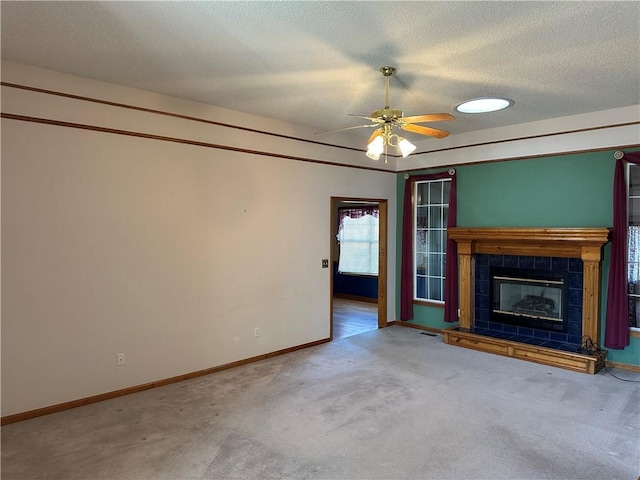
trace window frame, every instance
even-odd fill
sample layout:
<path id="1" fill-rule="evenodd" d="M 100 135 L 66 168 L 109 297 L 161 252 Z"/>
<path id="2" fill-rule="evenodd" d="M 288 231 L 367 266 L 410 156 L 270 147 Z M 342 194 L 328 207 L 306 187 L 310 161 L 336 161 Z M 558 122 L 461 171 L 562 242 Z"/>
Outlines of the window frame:
<path id="1" fill-rule="evenodd" d="M 627 162 L 625 170 L 627 194 L 627 227 L 631 226 L 630 219 L 630 204 L 632 199 L 640 199 L 640 195 L 631 195 L 630 191 L 631 175 L 631 168 L 634 167 L 640 169 L 640 165 L 637 165 Z M 628 271 L 627 269 L 627 299 L 631 297 L 640 299 L 640 294 L 633 294 L 629 293 Z M 635 336 L 640 336 L 640 326 L 637 327 L 631 326 L 629 328 L 632 335 Z M 628 269 L 629 259 L 629 242 L 627 242 L 627 254 L 626 258 L 627 268 Z"/>
<path id="2" fill-rule="evenodd" d="M 412 260 L 413 268 L 413 303 L 415 304 L 441 308 L 445 308 L 445 296 L 444 292 L 446 277 L 447 224 L 447 219 L 451 187 L 451 178 L 446 178 L 428 180 L 418 180 L 411 182 L 412 190 L 413 256 Z M 430 209 L 439 207 L 440 219 L 439 226 L 432 229 L 429 225 L 425 228 L 418 226 L 418 211 L 419 207 Z M 430 251 L 428 245 L 423 252 L 418 250 L 418 230 L 424 231 L 428 239 L 431 230 L 436 230 L 440 232 L 440 251 Z M 440 275 L 430 275 L 429 270 L 429 263 L 425 264 L 427 270 L 424 275 L 418 273 L 418 254 L 428 259 L 432 254 L 441 256 L 441 262 Z M 422 184 L 440 183 L 440 203 L 431 203 L 430 197 L 428 203 L 421 202 L 419 198 L 419 189 Z M 439 279 L 439 285 L 440 299 L 432 298 L 418 297 L 419 287 L 419 278 L 424 278 L 425 296 L 430 296 L 429 287 L 430 280 Z M 445 190 L 444 186 L 447 182 L 449 186 L 448 191 L 449 198 L 444 198 Z"/>

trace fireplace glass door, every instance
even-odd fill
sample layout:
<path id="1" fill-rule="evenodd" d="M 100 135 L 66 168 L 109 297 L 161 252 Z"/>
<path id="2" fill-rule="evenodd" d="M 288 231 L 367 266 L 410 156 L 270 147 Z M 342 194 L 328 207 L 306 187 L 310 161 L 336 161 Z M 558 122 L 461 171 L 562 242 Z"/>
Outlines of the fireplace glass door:
<path id="1" fill-rule="evenodd" d="M 563 323 L 565 312 L 564 292 L 565 282 L 562 278 L 547 279 L 543 278 L 527 277 L 518 274 L 510 275 L 493 274 L 492 279 L 492 303 L 491 316 L 494 321 L 511 324 L 557 331 L 565 330 Z"/>

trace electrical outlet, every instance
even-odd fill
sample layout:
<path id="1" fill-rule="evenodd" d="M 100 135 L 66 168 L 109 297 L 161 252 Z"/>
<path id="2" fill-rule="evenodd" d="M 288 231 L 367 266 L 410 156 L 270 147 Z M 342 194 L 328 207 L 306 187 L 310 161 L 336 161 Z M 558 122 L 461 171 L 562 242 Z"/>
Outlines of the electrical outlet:
<path id="1" fill-rule="evenodd" d="M 125 354 L 123 353 L 119 353 L 115 356 L 117 356 L 117 366 L 121 366 L 125 365 Z"/>
<path id="2" fill-rule="evenodd" d="M 322 268 L 328 268 L 329 266 L 329 260 L 327 259 L 322 259 Z"/>
<path id="3" fill-rule="evenodd" d="M 259 337 L 260 335 L 260 329 L 261 328 L 257 327 L 254 330 L 254 337 Z"/>

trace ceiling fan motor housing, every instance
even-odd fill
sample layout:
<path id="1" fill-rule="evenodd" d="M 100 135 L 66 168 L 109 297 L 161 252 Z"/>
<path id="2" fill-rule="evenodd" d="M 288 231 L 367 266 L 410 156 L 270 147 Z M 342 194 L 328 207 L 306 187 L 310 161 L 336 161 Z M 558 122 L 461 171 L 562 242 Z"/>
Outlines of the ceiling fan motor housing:
<path id="1" fill-rule="evenodd" d="M 371 118 L 378 118 L 387 122 L 394 122 L 403 116 L 403 111 L 398 109 L 383 108 L 385 109 L 378 110 L 371 113 Z"/>

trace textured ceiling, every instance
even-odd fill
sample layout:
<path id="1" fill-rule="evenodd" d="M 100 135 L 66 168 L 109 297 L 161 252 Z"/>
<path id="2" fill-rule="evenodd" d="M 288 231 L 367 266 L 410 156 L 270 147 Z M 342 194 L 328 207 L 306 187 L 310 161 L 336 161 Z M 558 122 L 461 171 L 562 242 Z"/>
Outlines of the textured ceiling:
<path id="1" fill-rule="evenodd" d="M 456 121 L 431 125 L 458 133 L 640 104 L 640 2 L 350 2 L 14 2 L 0 2 L 2 54 L 4 59 L 146 90 L 312 127 L 319 131 L 353 126 L 362 123 L 347 113 L 368 114 L 384 106 L 384 79 L 378 70 L 381 65 L 394 65 L 399 70 L 391 80 L 390 105 L 409 115 L 437 112 L 455 113 Z M 510 97 L 516 105 L 504 111 L 482 115 L 465 115 L 454 112 L 455 105 L 466 99 L 494 95 Z M 354 130 L 366 138 L 370 133 Z"/>

